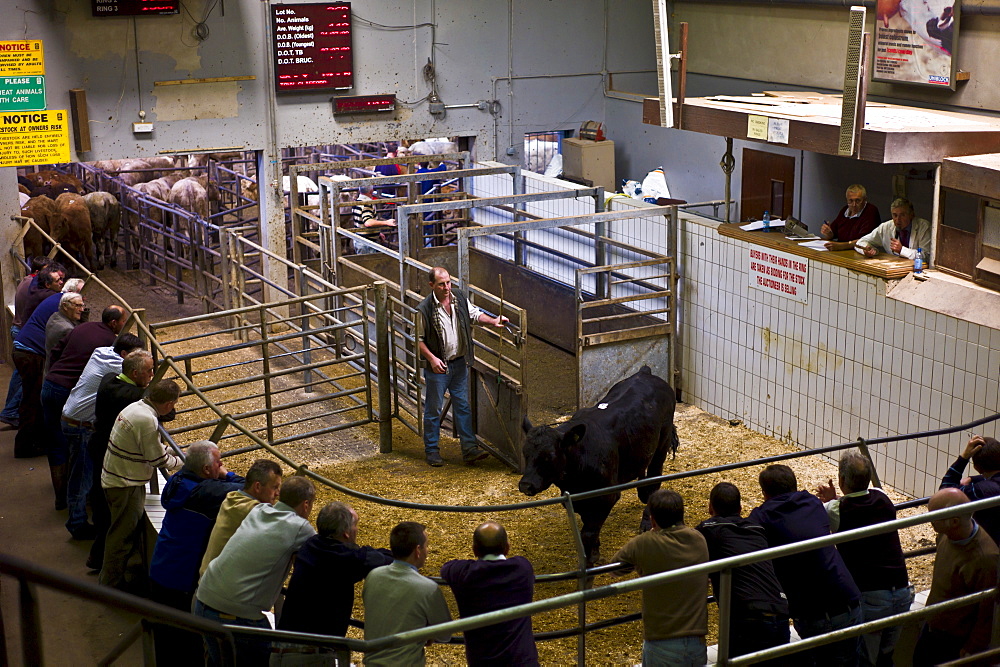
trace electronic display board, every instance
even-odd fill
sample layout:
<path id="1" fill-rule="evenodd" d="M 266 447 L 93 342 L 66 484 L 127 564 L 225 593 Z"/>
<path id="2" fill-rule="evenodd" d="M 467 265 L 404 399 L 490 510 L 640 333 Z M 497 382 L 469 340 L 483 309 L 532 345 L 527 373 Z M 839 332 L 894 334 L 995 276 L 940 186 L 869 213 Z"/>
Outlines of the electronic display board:
<path id="1" fill-rule="evenodd" d="M 346 2 L 332 3 L 290 4 L 272 5 L 272 18 L 273 36 L 272 53 L 275 65 L 275 87 L 278 92 L 288 92 L 352 88 L 354 79 L 352 41 L 351 4 Z"/>
<path id="2" fill-rule="evenodd" d="M 334 114 L 347 114 L 394 111 L 396 102 L 396 94 L 382 94 L 380 95 L 350 96 L 340 96 L 332 98 Z"/>
<path id="3" fill-rule="evenodd" d="M 180 0 L 91 0 L 93 17 L 133 16 L 145 15 L 171 15 L 179 13 Z"/>

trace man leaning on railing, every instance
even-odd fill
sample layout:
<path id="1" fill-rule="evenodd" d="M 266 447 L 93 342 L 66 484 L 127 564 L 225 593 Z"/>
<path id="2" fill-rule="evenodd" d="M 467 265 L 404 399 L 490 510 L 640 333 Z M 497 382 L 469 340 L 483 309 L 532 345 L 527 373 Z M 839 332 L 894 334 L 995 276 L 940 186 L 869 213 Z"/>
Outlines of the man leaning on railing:
<path id="1" fill-rule="evenodd" d="M 927 600 L 928 606 L 994 587 L 997 581 L 997 563 L 1000 551 L 991 537 L 968 514 L 930 522 L 938 535 L 931 590 Z M 987 599 L 976 604 L 936 615 L 924 624 L 914 652 L 913 664 L 917 667 L 934 665 L 984 650 L 989 646 L 993 619 L 993 600 Z M 968 503 L 968 498 L 959 488 L 947 488 L 939 491 L 931 497 L 928 507 L 930 512 Z"/>

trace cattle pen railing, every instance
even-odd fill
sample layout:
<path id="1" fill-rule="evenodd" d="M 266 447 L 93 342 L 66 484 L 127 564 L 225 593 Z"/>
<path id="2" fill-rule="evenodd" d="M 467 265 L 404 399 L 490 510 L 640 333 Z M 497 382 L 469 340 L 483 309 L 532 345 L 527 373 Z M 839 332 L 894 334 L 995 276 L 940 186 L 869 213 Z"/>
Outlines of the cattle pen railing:
<path id="1" fill-rule="evenodd" d="M 186 386 L 189 394 L 196 396 L 215 416 L 216 420 L 211 439 L 221 441 L 230 429 L 251 441 L 254 448 L 267 450 L 270 454 L 301 474 L 349 496 L 375 503 L 410 509 L 430 511 L 480 513 L 523 510 L 561 503 L 565 509 L 569 526 L 575 537 L 581 569 L 566 575 L 578 579 L 580 592 L 556 598 L 562 602 L 558 604 L 543 601 L 535 604 L 555 604 L 552 608 L 579 604 L 580 614 L 578 649 L 581 662 L 585 654 L 586 603 L 591 600 L 632 589 L 614 588 L 599 596 L 590 594 L 586 586 L 589 577 L 609 570 L 587 570 L 582 566 L 584 558 L 573 506 L 574 501 L 649 484 L 659 483 L 738 468 L 772 463 L 817 454 L 825 454 L 856 447 L 866 454 L 869 446 L 934 435 L 943 435 L 956 432 L 996 420 L 1000 414 L 960 426 L 925 433 L 858 441 L 703 469 L 678 473 L 578 494 L 503 505 L 461 506 L 433 505 L 387 499 L 353 490 L 305 468 L 302 464 L 285 455 L 280 449 L 213 402 L 189 375 L 183 362 L 169 355 L 146 324 L 137 318 L 134 323 L 139 333 L 147 338 L 162 361 L 157 371 L 157 377 L 163 377 L 169 372 L 174 373 Z M 68 256 L 64 261 L 74 265 L 98 285 L 127 307 L 123 299 Z M 376 326 L 377 332 L 387 331 L 386 325 Z M 544 609 L 531 607 L 526 615 Z M 57 244 L 53 249 L 53 254 L 59 253 L 61 249 Z M 343 640 L 342 645 L 351 645 L 352 640 Z M 24 224 L 35 224 L 31 221 L 20 219 Z M 720 629 L 720 644 L 725 643 Z M 371 650 L 371 646 L 362 645 L 363 649 Z M 541 580 L 554 575 L 541 575 Z M 310 272 L 310 280 L 318 278 Z M 458 627 L 479 627 L 478 624 Z M 379 288 L 375 285 L 376 299 Z"/>

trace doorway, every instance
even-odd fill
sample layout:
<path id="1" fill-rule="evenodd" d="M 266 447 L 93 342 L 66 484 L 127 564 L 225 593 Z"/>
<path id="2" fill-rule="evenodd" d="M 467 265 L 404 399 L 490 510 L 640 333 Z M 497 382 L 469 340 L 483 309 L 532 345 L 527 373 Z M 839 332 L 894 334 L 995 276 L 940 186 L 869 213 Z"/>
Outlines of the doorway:
<path id="1" fill-rule="evenodd" d="M 795 157 L 744 148 L 742 154 L 742 171 L 740 213 L 740 220 L 761 219 L 765 211 L 769 211 L 773 217 L 785 219 L 792 214 L 794 195 Z"/>

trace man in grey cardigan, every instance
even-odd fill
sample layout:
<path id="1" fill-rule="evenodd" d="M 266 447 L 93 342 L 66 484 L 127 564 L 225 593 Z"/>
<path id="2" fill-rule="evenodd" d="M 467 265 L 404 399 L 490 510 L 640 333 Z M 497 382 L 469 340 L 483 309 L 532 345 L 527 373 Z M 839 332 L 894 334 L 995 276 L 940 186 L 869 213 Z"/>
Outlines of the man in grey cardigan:
<path id="1" fill-rule="evenodd" d="M 390 549 L 395 560 L 390 564 L 374 569 L 368 574 L 363 591 L 365 615 L 364 637 L 368 640 L 451 621 L 450 613 L 441 590 L 435 582 L 419 573 L 419 569 L 426 563 L 428 552 L 428 539 L 425 527 L 419 523 L 407 521 L 396 525 L 390 533 Z M 394 667 L 398 665 L 421 666 L 425 664 L 423 643 L 409 643 L 393 648 L 384 649 L 366 654 L 364 664 L 368 667 Z M 446 642 L 451 638 L 448 632 L 433 638 L 440 642 Z"/>
<path id="2" fill-rule="evenodd" d="M 271 628 L 263 612 L 272 610 L 291 565 L 292 557 L 315 532 L 309 521 L 315 496 L 315 487 L 308 478 L 296 476 L 283 482 L 278 501 L 274 506 L 262 503 L 253 508 L 217 557 L 210 563 L 201 578 L 195 597 L 194 614 L 226 624 L 252 627 Z M 270 642 L 238 637 L 236 641 L 237 663 L 242 666 L 265 666 L 269 664 Z M 213 641 L 206 641 L 211 665 L 221 664 L 219 645 Z"/>

